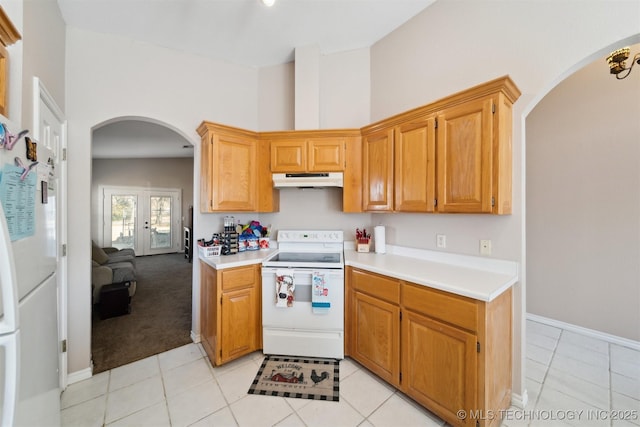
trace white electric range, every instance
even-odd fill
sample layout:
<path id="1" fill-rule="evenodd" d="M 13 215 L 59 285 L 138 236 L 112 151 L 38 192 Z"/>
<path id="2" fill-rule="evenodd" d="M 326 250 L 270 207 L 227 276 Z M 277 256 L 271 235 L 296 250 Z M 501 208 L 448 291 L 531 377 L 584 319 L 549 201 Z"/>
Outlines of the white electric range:
<path id="1" fill-rule="evenodd" d="M 263 353 L 268 354 L 344 359 L 344 257 L 343 253 L 344 239 L 342 230 L 279 230 L 277 237 L 279 251 L 262 263 L 262 301 Z"/>

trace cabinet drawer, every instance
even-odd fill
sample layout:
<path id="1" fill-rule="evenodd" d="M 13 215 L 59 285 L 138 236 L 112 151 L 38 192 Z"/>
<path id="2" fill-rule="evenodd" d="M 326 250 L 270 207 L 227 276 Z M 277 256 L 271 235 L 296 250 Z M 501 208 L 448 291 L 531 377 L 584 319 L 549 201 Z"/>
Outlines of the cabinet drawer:
<path id="1" fill-rule="evenodd" d="M 408 283 L 403 283 L 402 290 L 402 303 L 404 308 L 415 311 L 429 317 L 440 319 L 448 323 L 462 327 L 470 331 L 477 331 L 477 325 L 478 307 L 476 301 L 471 299 L 432 289 L 424 286 Z"/>
<path id="2" fill-rule="evenodd" d="M 222 270 L 221 273 L 222 290 L 224 291 L 253 286 L 256 282 L 256 266 L 248 266 Z"/>
<path id="3" fill-rule="evenodd" d="M 351 276 L 353 289 L 360 291 L 375 297 L 398 305 L 400 301 L 400 285 L 398 280 L 354 269 Z"/>

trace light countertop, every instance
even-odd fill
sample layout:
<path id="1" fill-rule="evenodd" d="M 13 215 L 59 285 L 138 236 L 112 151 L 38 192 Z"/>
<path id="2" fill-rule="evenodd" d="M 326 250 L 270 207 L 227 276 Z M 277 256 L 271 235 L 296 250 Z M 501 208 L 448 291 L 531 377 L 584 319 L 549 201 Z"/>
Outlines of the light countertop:
<path id="1" fill-rule="evenodd" d="M 416 249 L 387 245 L 387 254 L 378 254 L 373 252 L 361 253 L 355 251 L 352 242 L 345 242 L 344 258 L 346 265 L 421 285 L 487 302 L 491 301 L 519 281 L 518 262 Z M 261 263 L 267 258 L 277 252 L 277 247 L 264 250 L 246 251 L 233 255 L 204 258 L 200 256 L 201 260 L 217 270 Z"/>
<path id="2" fill-rule="evenodd" d="M 387 246 L 387 254 L 377 254 L 373 252 L 361 253 L 345 248 L 345 265 L 354 267 L 418 284 L 487 302 L 491 301 L 508 289 L 518 281 L 518 266 L 516 262 L 422 250 L 414 250 L 407 248 Z"/>
<path id="3" fill-rule="evenodd" d="M 244 266 L 254 264 L 260 264 L 267 258 L 277 252 L 277 248 L 271 248 L 269 249 L 264 249 L 249 251 L 244 251 L 237 254 L 212 257 L 206 258 L 201 256 L 198 258 L 212 267 L 218 270 L 223 269 Z"/>

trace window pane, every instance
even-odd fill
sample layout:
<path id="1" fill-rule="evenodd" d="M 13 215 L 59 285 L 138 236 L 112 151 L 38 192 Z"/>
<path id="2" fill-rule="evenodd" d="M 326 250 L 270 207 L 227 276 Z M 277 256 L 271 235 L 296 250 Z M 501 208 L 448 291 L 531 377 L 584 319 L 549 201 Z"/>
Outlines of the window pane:
<path id="1" fill-rule="evenodd" d="M 135 248 L 136 225 L 137 199 L 135 195 L 113 195 L 111 202 L 111 245 L 120 249 L 127 248 Z"/>
<path id="2" fill-rule="evenodd" d="M 171 237 L 171 197 L 161 196 L 151 196 L 150 200 L 151 206 L 151 219 L 150 223 L 151 231 L 151 249 L 170 248 L 172 240 Z"/>

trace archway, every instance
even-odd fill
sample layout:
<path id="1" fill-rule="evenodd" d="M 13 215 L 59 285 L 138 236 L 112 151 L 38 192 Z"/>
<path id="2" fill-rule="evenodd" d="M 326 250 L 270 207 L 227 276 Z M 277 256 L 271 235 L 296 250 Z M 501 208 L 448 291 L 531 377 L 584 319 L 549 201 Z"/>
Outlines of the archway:
<path id="1" fill-rule="evenodd" d="M 637 265 L 640 258 L 640 175 L 640 148 L 638 144 L 640 103 L 640 73 L 635 71 L 624 81 L 619 81 L 609 74 L 605 58 L 611 50 L 640 41 L 637 35 L 601 49 L 571 68 L 533 103 L 525 116 L 526 126 L 526 248 L 525 252 L 527 317 L 568 330 L 574 330 L 613 342 L 629 342 L 640 340 L 639 317 L 640 291 L 637 287 L 640 275 Z M 640 44 L 632 45 L 632 52 L 640 52 Z"/>
<path id="2" fill-rule="evenodd" d="M 173 254 L 136 257 L 135 263 L 137 286 L 130 304 L 130 315 L 102 320 L 95 309 L 92 316 L 91 345 L 94 374 L 190 342 L 191 314 L 192 265 L 181 253 L 184 249 L 183 226 L 193 226 L 190 214 L 193 204 L 194 162 L 193 145 L 181 132 L 169 124 L 151 118 L 126 116 L 110 119 L 93 126 L 91 134 L 92 152 L 91 191 L 91 239 L 103 243 L 103 219 L 101 214 L 103 202 L 102 189 L 115 188 L 153 194 L 161 189 L 179 191 L 180 214 L 171 220 L 180 222 L 172 230 L 171 245 L 165 252 Z M 117 345 L 110 341 L 115 335 L 119 336 Z M 168 304 L 166 299 L 173 300 L 174 305 Z M 142 335 L 135 337 L 136 331 L 141 331 Z M 136 255 L 145 255 L 139 252 L 136 248 Z M 143 204 L 139 199 L 137 205 Z"/>

